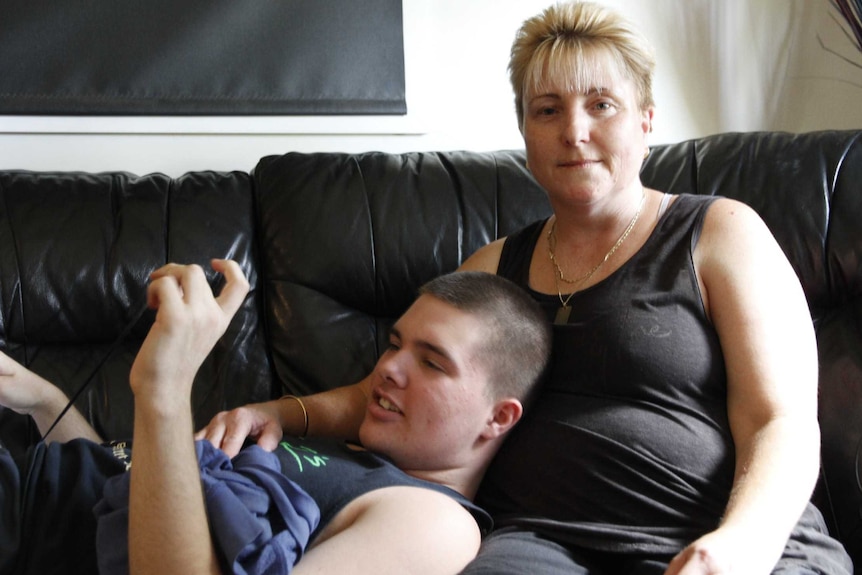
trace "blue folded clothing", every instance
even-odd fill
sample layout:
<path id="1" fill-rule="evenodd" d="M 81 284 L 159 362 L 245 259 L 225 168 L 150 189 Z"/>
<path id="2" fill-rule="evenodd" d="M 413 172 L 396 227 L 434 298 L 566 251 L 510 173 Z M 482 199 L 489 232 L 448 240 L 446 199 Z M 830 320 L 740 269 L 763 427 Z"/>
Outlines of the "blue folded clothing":
<path id="1" fill-rule="evenodd" d="M 214 544 L 226 567 L 239 575 L 287 574 L 300 558 L 320 518 L 319 507 L 306 492 L 283 475 L 276 456 L 256 446 L 247 447 L 232 460 L 206 441 L 197 441 L 196 446 L 206 507 Z M 108 480 L 105 486 L 103 498 L 94 509 L 98 521 L 96 541 L 100 575 L 128 575 L 128 532 L 129 474 L 123 473 Z"/>

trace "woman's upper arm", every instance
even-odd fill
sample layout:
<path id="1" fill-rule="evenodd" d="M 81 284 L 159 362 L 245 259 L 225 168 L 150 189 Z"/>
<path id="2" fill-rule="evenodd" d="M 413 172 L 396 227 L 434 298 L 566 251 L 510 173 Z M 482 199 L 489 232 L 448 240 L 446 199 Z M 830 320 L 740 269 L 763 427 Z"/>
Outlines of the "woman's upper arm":
<path id="1" fill-rule="evenodd" d="M 704 300 L 721 342 L 728 373 L 728 402 L 731 415 L 743 414 L 755 428 L 766 419 L 781 415 L 801 416 L 816 421 L 817 352 L 811 316 L 797 275 L 766 225 L 753 209 L 737 201 L 721 198 L 708 211 L 702 235 L 695 252 L 695 264 L 704 294 Z"/>

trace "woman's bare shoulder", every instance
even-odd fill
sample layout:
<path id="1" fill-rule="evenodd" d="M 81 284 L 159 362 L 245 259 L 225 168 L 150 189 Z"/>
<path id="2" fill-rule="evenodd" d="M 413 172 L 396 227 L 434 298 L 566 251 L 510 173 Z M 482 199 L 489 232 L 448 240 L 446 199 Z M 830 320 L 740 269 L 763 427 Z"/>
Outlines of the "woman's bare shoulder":
<path id="1" fill-rule="evenodd" d="M 503 244 L 506 238 L 505 237 L 494 241 L 480 248 L 465 260 L 458 269 L 458 271 L 484 271 L 490 273 L 496 273 L 502 250 Z"/>

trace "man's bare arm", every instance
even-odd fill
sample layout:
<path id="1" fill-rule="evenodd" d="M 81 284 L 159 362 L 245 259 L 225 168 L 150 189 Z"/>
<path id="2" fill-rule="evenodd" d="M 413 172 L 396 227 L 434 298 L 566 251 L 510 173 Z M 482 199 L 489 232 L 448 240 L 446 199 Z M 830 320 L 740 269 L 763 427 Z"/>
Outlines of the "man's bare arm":
<path id="1" fill-rule="evenodd" d="M 130 480 L 129 557 L 131 574 L 194 574 L 220 573 L 220 567 L 210 534 L 192 435 L 193 427 L 190 402 L 191 387 L 197 370 L 229 323 L 248 291 L 248 285 L 237 263 L 216 259 L 212 268 L 224 274 L 227 281 L 220 295 L 214 298 L 202 270 L 196 266 L 166 266 L 154 272 L 148 292 L 148 305 L 158 310 L 155 322 L 143 344 L 132 368 L 130 384 L 135 395 L 134 453 Z"/>
<path id="2" fill-rule="evenodd" d="M 77 409 L 72 406 L 54 426 L 54 423 L 69 403 L 69 398 L 58 388 L 37 374 L 29 370 L 0 351 L 0 404 L 18 413 L 31 416 L 40 432 L 47 442 L 58 441 L 64 442 L 77 438 L 85 438 L 100 443 L 102 439 Z M 50 434 L 45 436 L 50 429 Z"/>
<path id="3" fill-rule="evenodd" d="M 438 575 L 459 573 L 476 555 L 481 539 L 478 527 L 472 516 L 457 502 L 444 494 L 423 488 L 400 486 L 376 490 L 365 494 L 342 510 L 318 538 L 292 572 L 296 575 L 306 575 L 320 573 L 350 573 L 354 575 Z"/>

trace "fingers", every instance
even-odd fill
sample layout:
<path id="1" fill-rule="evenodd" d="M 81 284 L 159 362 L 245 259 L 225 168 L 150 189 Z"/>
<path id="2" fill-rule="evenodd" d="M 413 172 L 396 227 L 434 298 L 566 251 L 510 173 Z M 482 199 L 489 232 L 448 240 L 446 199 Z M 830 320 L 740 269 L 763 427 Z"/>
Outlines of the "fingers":
<path id="1" fill-rule="evenodd" d="M 182 265 L 173 263 L 168 263 L 150 274 L 150 285 L 148 299 L 149 306 L 155 308 L 161 303 L 158 296 L 176 293 L 181 300 L 187 302 L 189 295 L 205 289 L 210 292 L 209 285 L 202 268 L 195 264 Z"/>
<path id="2" fill-rule="evenodd" d="M 238 263 L 232 260 L 214 259 L 211 264 L 214 270 L 222 274 L 225 278 L 226 282 L 219 295 L 216 300 L 225 312 L 233 315 L 239 308 L 242 304 L 249 290 L 249 284 Z"/>
<path id="3" fill-rule="evenodd" d="M 235 456 L 241 449 L 248 438 L 256 439 L 258 445 L 268 451 L 275 450 L 283 434 L 279 421 L 271 414 L 266 411 L 264 404 L 254 404 L 219 413 L 214 416 L 208 425 L 195 434 L 195 440 L 205 439 L 224 452 L 230 457 Z"/>
<path id="4" fill-rule="evenodd" d="M 189 303 L 194 294 L 210 292 L 210 288 L 202 268 L 195 264 L 184 265 L 169 263 L 152 272 L 150 276 L 150 285 L 148 289 L 148 305 L 153 309 L 158 309 L 166 302 Z M 224 276 L 225 284 L 215 301 L 227 315 L 233 316 L 242 304 L 249 290 L 249 284 L 239 264 L 233 260 L 213 259 L 211 263 L 213 269 Z"/>
<path id="5" fill-rule="evenodd" d="M 150 309 L 157 310 L 173 307 L 182 302 L 183 293 L 180 284 L 175 277 L 169 276 L 161 276 L 151 280 L 147 288 L 147 304 Z"/>
<path id="6" fill-rule="evenodd" d="M 246 439 L 252 432 L 252 426 L 248 418 L 243 416 L 243 407 L 229 412 L 223 412 L 216 414 L 207 426 L 195 434 L 195 439 L 204 439 L 208 441 L 215 447 L 222 450 L 230 457 L 235 456 L 241 449 Z"/>
<path id="7" fill-rule="evenodd" d="M 279 444 L 284 434 L 281 426 L 277 422 L 270 420 L 265 425 L 256 443 L 263 449 L 267 451 L 274 451 Z"/>
<path id="8" fill-rule="evenodd" d="M 202 268 L 196 265 L 167 264 L 153 272 L 147 292 L 148 305 L 157 311 L 155 320 L 136 358 L 130 379 L 136 394 L 140 391 L 148 398 L 161 399 L 177 391 L 177 381 L 190 387 L 198 369 L 218 340 L 225 332 L 248 291 L 248 284 L 239 266 L 234 262 L 217 260 L 212 263 L 216 271 L 224 272 L 226 283 L 222 295 L 215 297 Z M 183 392 L 177 395 L 184 402 L 187 398 Z"/>
<path id="9" fill-rule="evenodd" d="M 248 435 L 242 433 L 228 434 L 226 428 L 214 429 L 210 426 L 195 434 L 195 440 L 207 440 L 215 447 L 223 451 L 227 456 L 231 458 L 237 455 L 242 448 Z"/>
<path id="10" fill-rule="evenodd" d="M 694 542 L 677 554 L 669 564 L 664 575 L 720 575 L 733 572 L 727 560 L 727 555 L 722 559 L 715 555 L 721 551 L 710 547 L 710 534 L 700 540 Z"/>

